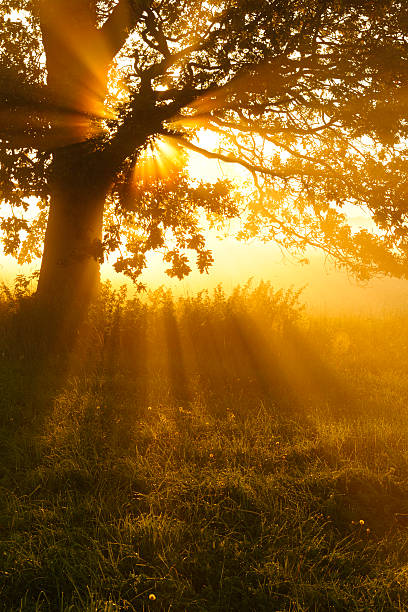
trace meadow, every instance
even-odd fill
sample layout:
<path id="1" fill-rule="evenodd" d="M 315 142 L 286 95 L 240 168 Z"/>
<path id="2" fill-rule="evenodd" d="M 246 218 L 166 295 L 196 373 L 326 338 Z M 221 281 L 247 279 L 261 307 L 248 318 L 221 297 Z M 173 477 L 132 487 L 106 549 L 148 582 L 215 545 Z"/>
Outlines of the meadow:
<path id="1" fill-rule="evenodd" d="M 219 287 L 213 292 L 177 299 L 163 289 L 132 300 L 105 284 L 81 330 L 69 361 L 56 353 L 50 338 L 36 339 L 28 310 L 27 284 L 21 277 L 14 288 L 3 288 L 0 309 L 0 608 L 6 611 L 214 611 L 408 610 L 408 313 L 405 309 L 382 316 L 317 317 L 304 311 L 300 291 L 275 291 L 268 283 L 238 287 L 230 297 Z"/>

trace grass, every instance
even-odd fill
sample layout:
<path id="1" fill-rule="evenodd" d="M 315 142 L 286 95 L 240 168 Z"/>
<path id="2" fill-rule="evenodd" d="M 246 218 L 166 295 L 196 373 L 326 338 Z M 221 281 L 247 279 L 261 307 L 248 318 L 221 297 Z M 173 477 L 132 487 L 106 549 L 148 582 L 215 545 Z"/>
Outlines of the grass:
<path id="1" fill-rule="evenodd" d="M 49 365 L 41 372 L 30 347 L 30 327 L 18 313 L 25 296 L 4 295 L 0 307 L 2 323 L 0 378 L 0 606 L 7 611 L 67 611 L 166 610 L 209 611 L 408 610 L 408 479 L 407 372 L 408 316 L 404 313 L 375 318 L 316 319 L 303 313 L 296 292 L 275 292 L 267 285 L 241 287 L 228 299 L 222 291 L 174 301 L 164 290 L 149 295 L 145 301 L 129 301 L 106 285 L 83 329 L 72 360 L 62 377 Z"/>

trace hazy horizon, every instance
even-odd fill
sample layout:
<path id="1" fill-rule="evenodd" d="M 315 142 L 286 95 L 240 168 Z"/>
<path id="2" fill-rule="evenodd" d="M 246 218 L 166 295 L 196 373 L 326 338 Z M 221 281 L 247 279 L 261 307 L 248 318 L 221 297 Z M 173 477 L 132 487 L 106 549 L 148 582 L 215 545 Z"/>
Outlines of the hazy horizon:
<path id="1" fill-rule="evenodd" d="M 293 287 L 297 289 L 303 287 L 302 302 L 312 311 L 333 313 L 358 312 L 366 314 L 384 311 L 405 309 L 408 302 L 408 281 L 394 278 L 376 278 L 364 283 L 359 282 L 344 270 L 339 270 L 318 251 L 311 251 L 307 254 L 308 264 L 299 264 L 294 256 L 283 254 L 274 243 L 260 243 L 246 244 L 231 238 L 220 240 L 212 236 L 210 242 L 215 261 L 208 274 L 200 274 L 195 268 L 184 280 L 172 279 L 165 274 L 165 265 L 158 254 L 153 254 L 150 258 L 149 266 L 140 279 L 146 283 L 148 289 L 155 289 L 160 286 L 168 287 L 177 295 L 193 294 L 206 289 L 211 290 L 221 283 L 228 294 L 238 285 L 246 283 L 252 277 L 254 285 L 262 281 L 270 281 L 275 289 Z M 28 274 L 39 268 L 40 262 L 19 266 L 12 257 L 0 256 L 0 281 L 10 285 L 17 274 Z M 111 281 L 115 288 L 126 284 L 131 295 L 133 292 L 133 284 L 123 275 L 115 272 L 109 262 L 102 265 L 102 279 Z"/>

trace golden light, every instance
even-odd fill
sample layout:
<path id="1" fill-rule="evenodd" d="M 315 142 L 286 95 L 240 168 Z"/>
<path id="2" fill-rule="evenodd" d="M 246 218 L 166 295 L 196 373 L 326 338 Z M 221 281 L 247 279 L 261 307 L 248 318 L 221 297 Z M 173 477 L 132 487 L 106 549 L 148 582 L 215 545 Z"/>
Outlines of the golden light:
<path id="1" fill-rule="evenodd" d="M 44 43 L 46 47 L 51 47 L 52 53 L 47 53 L 47 68 L 52 81 L 53 74 L 58 76 L 57 89 L 64 89 L 66 106 L 75 110 L 87 112 L 96 116 L 104 116 L 103 100 L 105 96 L 106 84 L 106 71 L 110 61 L 109 50 L 103 38 L 98 31 L 93 28 L 91 11 L 79 5 L 69 7 L 42 2 L 42 21 L 45 31 Z M 67 77 L 64 85 L 64 71 Z M 48 82 L 52 89 L 54 83 Z M 71 65 L 70 58 L 74 60 Z"/>
<path id="2" fill-rule="evenodd" d="M 176 138 L 167 136 L 160 136 L 153 141 L 144 152 L 140 156 L 134 170 L 134 181 L 149 184 L 158 181 L 169 180 L 183 168 L 186 164 L 186 154 Z"/>
<path id="3" fill-rule="evenodd" d="M 46 147 L 62 146 L 94 137 L 106 128 L 104 121 L 117 117 L 116 107 L 128 96 L 127 88 L 121 77 L 117 64 L 112 62 L 113 52 L 100 30 L 96 29 L 93 24 L 94 17 L 91 8 L 84 5 L 81 0 L 74 0 L 66 6 L 60 3 L 40 2 L 44 46 L 47 57 L 47 78 L 48 94 L 46 103 L 32 107 L 23 106 L 11 112 L 9 121 L 4 117 L 0 117 L 1 124 L 11 125 L 7 130 L 18 138 L 19 131 L 24 132 L 29 126 L 34 146 L 43 140 Z"/>
<path id="4" fill-rule="evenodd" d="M 107 94 L 105 99 L 105 103 L 103 111 L 105 119 L 113 119 L 117 118 L 117 107 L 129 99 L 130 91 L 123 77 L 122 71 L 117 61 L 113 61 L 109 70 L 108 77 Z"/>

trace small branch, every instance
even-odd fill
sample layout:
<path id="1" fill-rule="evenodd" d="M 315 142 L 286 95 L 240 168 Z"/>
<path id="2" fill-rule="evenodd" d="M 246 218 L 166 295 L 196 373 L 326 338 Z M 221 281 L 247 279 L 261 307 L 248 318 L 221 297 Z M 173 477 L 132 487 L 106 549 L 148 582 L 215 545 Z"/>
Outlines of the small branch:
<path id="1" fill-rule="evenodd" d="M 173 136 L 180 144 L 189 149 L 204 156 L 209 159 L 215 159 L 226 163 L 237 164 L 245 168 L 252 174 L 255 172 L 261 174 L 271 176 L 277 178 L 288 178 L 292 175 L 289 175 L 285 172 L 276 171 L 257 164 L 253 164 L 233 155 L 225 155 L 221 153 L 211 152 L 196 145 L 181 136 L 175 136 L 170 133 L 169 136 Z M 299 175 L 316 176 L 323 176 L 323 174 L 316 172 L 312 173 L 304 172 L 299 172 Z"/>

